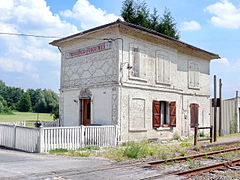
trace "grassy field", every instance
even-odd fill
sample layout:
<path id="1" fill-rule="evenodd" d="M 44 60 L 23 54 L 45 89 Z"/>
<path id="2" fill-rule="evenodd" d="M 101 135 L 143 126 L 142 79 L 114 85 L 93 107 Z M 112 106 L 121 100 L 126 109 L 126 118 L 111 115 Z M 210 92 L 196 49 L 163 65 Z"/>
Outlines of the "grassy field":
<path id="1" fill-rule="evenodd" d="M 1 115 L 0 113 L 0 122 L 5 122 L 22 121 L 36 121 L 37 119 L 37 113 L 27 112 L 14 112 L 14 115 Z M 53 119 L 53 117 L 48 113 L 38 113 L 39 115 L 39 120 L 42 121 L 52 121 Z"/>

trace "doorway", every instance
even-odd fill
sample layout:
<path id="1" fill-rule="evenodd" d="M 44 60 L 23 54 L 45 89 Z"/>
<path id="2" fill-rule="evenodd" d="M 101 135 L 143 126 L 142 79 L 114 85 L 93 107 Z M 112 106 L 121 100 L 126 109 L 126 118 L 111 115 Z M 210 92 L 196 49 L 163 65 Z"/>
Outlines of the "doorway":
<path id="1" fill-rule="evenodd" d="M 82 105 L 82 110 L 81 108 L 82 112 L 82 125 L 87 126 L 91 124 L 91 99 L 81 99 Z"/>
<path id="2" fill-rule="evenodd" d="M 192 103 L 194 104 L 190 104 L 190 108 L 191 122 L 191 128 L 193 128 L 197 125 L 198 125 L 199 110 L 199 106 L 200 105 L 196 104 Z"/>

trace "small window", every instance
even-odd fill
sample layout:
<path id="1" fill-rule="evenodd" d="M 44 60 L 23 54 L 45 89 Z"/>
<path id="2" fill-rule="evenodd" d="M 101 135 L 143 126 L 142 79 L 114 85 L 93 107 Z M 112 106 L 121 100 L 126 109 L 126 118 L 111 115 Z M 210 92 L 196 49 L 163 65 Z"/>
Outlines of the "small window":
<path id="1" fill-rule="evenodd" d="M 175 127 L 176 125 L 176 102 L 157 101 L 156 101 L 153 101 L 153 128 L 165 127 L 169 127 L 170 126 Z"/>
<path id="2" fill-rule="evenodd" d="M 169 115 L 168 110 L 168 102 L 162 101 L 160 102 L 161 114 L 162 126 L 168 126 L 169 124 L 169 120 L 168 113 Z"/>
<path id="3" fill-rule="evenodd" d="M 156 61 L 156 82 L 159 83 L 164 83 L 169 84 L 170 82 L 170 72 L 171 68 L 170 67 L 171 65 L 169 57 L 167 55 L 157 54 Z"/>
<path id="4" fill-rule="evenodd" d="M 136 46 L 130 46 L 130 64 L 132 67 L 132 69 L 130 71 L 130 76 L 133 77 L 144 79 L 146 79 L 146 77 L 147 71 L 146 73 L 147 67 L 147 56 L 145 52 L 138 47 Z"/>
<path id="5" fill-rule="evenodd" d="M 189 62 L 189 74 L 188 72 L 189 76 L 189 88 L 199 88 L 199 78 L 200 72 L 199 65 L 195 62 Z"/>

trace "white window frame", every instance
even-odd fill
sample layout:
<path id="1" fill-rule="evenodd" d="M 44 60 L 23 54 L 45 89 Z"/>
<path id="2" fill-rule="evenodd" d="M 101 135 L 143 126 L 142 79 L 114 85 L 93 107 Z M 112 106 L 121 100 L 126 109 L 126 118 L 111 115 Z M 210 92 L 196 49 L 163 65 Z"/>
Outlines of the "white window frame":
<path id="1" fill-rule="evenodd" d="M 171 58 L 170 60 L 171 55 L 167 52 L 163 51 L 158 51 L 156 52 L 155 65 L 155 71 L 156 83 L 159 84 L 171 85 Z"/>
<path id="2" fill-rule="evenodd" d="M 188 66 L 188 87 L 191 89 L 200 89 L 200 68 L 198 63 L 194 61 L 189 61 Z"/>
<path id="3" fill-rule="evenodd" d="M 148 56 L 144 50 L 139 45 L 135 44 L 130 44 L 129 55 L 129 63 L 132 68 L 132 69 L 129 70 L 129 79 L 136 80 L 140 81 L 147 82 L 147 68 L 148 60 Z M 139 52 L 139 76 L 135 76 L 133 70 L 134 70 L 133 49 L 136 48 L 137 48 Z"/>

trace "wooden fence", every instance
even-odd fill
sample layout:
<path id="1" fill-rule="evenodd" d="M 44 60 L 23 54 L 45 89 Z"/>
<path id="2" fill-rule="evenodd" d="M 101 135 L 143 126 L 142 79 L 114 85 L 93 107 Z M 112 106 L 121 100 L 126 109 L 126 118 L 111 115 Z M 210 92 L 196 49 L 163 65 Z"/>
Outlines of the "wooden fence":
<path id="1" fill-rule="evenodd" d="M 65 148 L 71 150 L 75 150 L 75 149 L 87 146 L 92 146 L 105 147 L 116 146 L 117 142 L 116 126 L 87 126 L 65 127 L 47 127 L 37 128 L 18 126 L 12 125 L 0 124 L 0 146 L 4 146 L 10 148 L 21 150 L 29 152 L 46 152 L 52 149 L 61 148 Z"/>

